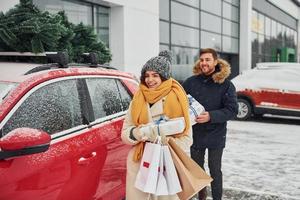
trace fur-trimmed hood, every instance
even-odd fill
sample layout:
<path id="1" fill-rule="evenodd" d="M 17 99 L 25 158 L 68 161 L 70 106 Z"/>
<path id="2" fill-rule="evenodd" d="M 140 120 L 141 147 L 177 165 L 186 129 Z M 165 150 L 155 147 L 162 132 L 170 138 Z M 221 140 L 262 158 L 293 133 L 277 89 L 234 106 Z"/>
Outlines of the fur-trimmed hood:
<path id="1" fill-rule="evenodd" d="M 219 65 L 219 71 L 215 72 L 212 76 L 213 81 L 220 84 L 224 82 L 226 78 L 228 78 L 231 72 L 231 68 L 229 63 L 226 61 L 222 59 L 218 59 L 218 61 L 217 65 Z M 202 74 L 202 71 L 199 65 L 200 65 L 200 60 L 198 59 L 193 68 L 193 72 L 195 75 L 199 75 Z"/>

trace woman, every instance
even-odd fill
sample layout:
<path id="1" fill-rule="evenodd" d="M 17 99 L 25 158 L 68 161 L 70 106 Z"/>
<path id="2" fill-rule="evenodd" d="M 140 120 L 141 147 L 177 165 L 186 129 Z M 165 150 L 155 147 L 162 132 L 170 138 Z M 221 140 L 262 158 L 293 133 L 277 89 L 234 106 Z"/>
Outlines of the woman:
<path id="1" fill-rule="evenodd" d="M 126 194 L 126 200 L 176 200 L 178 199 L 177 195 L 161 196 L 156 196 L 152 194 L 145 193 L 134 187 L 136 176 L 138 172 L 143 151 L 145 141 L 153 142 L 156 138 L 156 134 L 148 137 L 143 136 L 139 130 L 140 125 L 149 123 L 163 115 L 169 118 L 184 117 L 186 126 L 183 132 L 173 136 L 176 142 L 182 149 L 188 153 L 192 143 L 191 130 L 188 109 L 188 100 L 186 94 L 180 84 L 175 80 L 170 77 L 171 56 L 168 51 L 163 51 L 156 57 L 150 59 L 143 67 L 141 71 L 141 82 L 139 86 L 139 89 L 134 96 L 124 121 L 122 132 L 122 138 L 123 142 L 133 146 L 128 155 L 127 160 Z"/>

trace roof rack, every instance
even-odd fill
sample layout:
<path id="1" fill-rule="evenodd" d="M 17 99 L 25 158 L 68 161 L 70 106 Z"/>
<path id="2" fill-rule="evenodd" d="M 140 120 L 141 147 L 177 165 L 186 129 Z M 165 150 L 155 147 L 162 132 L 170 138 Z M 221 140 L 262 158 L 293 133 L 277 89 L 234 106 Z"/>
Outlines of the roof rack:
<path id="1" fill-rule="evenodd" d="M 58 63 L 60 67 L 65 68 L 69 67 L 68 66 L 69 61 L 69 57 L 67 53 L 65 52 L 46 52 L 46 57 L 50 59 L 50 61 L 53 61 L 54 63 Z"/>
<path id="2" fill-rule="evenodd" d="M 91 63 L 87 66 L 91 67 L 95 67 L 93 68 L 100 67 L 108 69 L 112 69 L 117 70 L 117 68 L 109 66 L 110 65 L 103 64 L 99 64 L 99 58 L 97 53 L 93 52 L 89 53 L 84 53 L 82 54 L 83 60 L 83 62 L 84 64 Z"/>
<path id="3" fill-rule="evenodd" d="M 92 52 L 90 53 L 83 53 L 82 55 L 84 64 L 85 63 L 89 63 L 93 66 L 90 67 L 97 67 L 97 66 L 99 63 L 99 58 L 97 54 L 98 53 Z"/>

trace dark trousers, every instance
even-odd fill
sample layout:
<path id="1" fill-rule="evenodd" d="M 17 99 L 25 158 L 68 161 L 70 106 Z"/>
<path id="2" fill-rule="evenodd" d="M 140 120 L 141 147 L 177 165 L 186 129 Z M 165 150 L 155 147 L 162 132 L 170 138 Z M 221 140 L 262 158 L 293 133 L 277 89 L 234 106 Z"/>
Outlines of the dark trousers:
<path id="1" fill-rule="evenodd" d="M 217 149 L 208 149 L 208 165 L 210 173 L 210 175 L 213 179 L 211 186 L 213 200 L 221 200 L 222 198 L 223 183 L 222 178 L 221 164 L 223 151 L 223 148 L 219 148 Z M 206 148 L 200 149 L 196 149 L 192 147 L 191 150 L 191 156 L 194 161 L 203 169 L 206 170 L 204 169 L 205 153 Z"/>

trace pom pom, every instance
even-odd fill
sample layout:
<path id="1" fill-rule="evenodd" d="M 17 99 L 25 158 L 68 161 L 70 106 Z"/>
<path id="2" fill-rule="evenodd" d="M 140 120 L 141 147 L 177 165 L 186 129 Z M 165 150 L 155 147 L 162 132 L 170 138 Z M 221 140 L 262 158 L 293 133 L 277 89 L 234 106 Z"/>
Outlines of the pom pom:
<path id="1" fill-rule="evenodd" d="M 171 64 L 172 58 L 172 52 L 167 50 L 163 50 L 165 51 L 161 51 L 159 54 L 159 56 L 165 57 Z"/>

